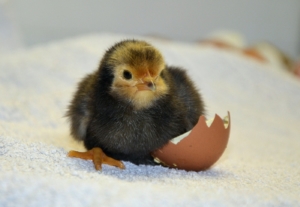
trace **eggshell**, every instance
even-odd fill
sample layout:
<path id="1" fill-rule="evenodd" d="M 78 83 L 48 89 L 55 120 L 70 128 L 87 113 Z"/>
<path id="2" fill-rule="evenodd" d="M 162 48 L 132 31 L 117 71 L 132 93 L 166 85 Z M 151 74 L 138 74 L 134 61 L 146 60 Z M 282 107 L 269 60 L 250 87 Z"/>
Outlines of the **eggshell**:
<path id="1" fill-rule="evenodd" d="M 214 119 L 211 125 L 207 126 L 206 120 L 204 116 L 200 116 L 199 120 L 195 127 L 188 133 L 188 135 L 176 144 L 172 143 L 172 140 L 160 149 L 157 150 L 152 153 L 154 160 L 166 166 L 173 168 L 183 169 L 189 171 L 198 171 L 205 170 L 212 166 L 222 155 L 227 145 L 229 137 L 230 131 L 230 114 L 228 111 L 228 125 L 226 128 L 222 119 L 216 114 Z"/>

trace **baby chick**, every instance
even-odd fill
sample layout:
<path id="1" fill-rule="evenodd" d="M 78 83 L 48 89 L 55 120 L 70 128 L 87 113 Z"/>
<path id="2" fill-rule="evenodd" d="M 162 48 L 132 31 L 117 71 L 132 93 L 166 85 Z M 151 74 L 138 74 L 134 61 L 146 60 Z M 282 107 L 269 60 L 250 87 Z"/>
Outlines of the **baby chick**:
<path id="1" fill-rule="evenodd" d="M 101 164 L 108 164 L 123 168 L 123 164 L 120 160 L 129 161 L 136 164 L 155 164 L 150 153 L 166 144 L 169 140 L 191 129 L 197 123 L 199 116 L 204 114 L 204 105 L 201 97 L 194 85 L 183 69 L 166 65 L 160 52 L 151 45 L 144 41 L 130 40 L 125 40 L 114 45 L 106 52 L 100 63 L 98 70 L 88 75 L 79 83 L 78 88 L 70 105 L 67 114 L 71 124 L 71 134 L 76 140 L 83 141 L 85 146 L 90 151 L 82 153 L 74 151 L 69 151 L 69 156 L 93 160 L 96 168 L 101 169 Z"/>

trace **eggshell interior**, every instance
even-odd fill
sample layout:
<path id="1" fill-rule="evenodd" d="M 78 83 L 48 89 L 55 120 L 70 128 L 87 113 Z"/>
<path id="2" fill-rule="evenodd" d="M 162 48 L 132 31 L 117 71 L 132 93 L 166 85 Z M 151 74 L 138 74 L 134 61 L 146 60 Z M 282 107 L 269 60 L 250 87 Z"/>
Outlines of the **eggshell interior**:
<path id="1" fill-rule="evenodd" d="M 210 126 L 207 125 L 206 120 L 204 116 L 200 116 L 199 120 L 195 127 L 189 132 L 185 133 L 186 137 L 182 139 L 176 144 L 175 144 L 170 141 L 164 146 L 160 149 L 157 150 L 152 153 L 154 160 L 166 166 L 174 168 L 183 169 L 189 171 L 198 171 L 205 170 L 212 166 L 221 156 L 225 150 L 228 142 L 230 131 L 231 124 L 230 121 L 230 114 L 228 111 L 228 124 L 224 125 L 224 121 L 216 113 L 214 120 Z"/>

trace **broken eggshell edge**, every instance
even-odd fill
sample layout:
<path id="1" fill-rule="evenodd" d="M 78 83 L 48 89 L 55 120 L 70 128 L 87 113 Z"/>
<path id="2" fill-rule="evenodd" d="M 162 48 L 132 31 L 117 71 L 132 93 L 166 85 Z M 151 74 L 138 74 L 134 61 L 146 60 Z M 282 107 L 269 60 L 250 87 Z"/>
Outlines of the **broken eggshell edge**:
<path id="1" fill-rule="evenodd" d="M 200 116 L 198 122 L 192 130 L 186 133 L 186 137 L 180 140 L 176 145 L 171 140 L 165 145 L 161 148 L 157 150 L 152 153 L 154 160 L 168 167 L 187 170 L 188 171 L 198 171 L 205 170 L 212 166 L 221 156 L 225 150 L 228 142 L 230 132 L 231 122 L 230 118 L 230 114 L 228 111 L 228 123 L 224 123 L 224 121 L 216 114 L 212 123 L 209 127 L 204 116 Z"/>

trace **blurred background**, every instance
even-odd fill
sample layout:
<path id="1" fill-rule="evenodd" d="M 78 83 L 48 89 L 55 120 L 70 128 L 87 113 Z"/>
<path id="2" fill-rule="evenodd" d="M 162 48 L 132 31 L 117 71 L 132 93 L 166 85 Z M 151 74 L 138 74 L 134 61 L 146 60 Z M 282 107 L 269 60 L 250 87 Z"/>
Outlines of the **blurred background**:
<path id="1" fill-rule="evenodd" d="M 239 34 L 245 44 L 250 45 L 262 41 L 267 41 L 275 45 L 291 57 L 298 58 L 300 53 L 300 0 L 254 0 L 250 1 L 242 0 L 204 0 L 200 1 L 194 0 L 184 1 L 162 0 L 158 1 L 122 0 L 0 0 L 0 52 L 7 51 L 21 47 L 27 47 L 42 43 L 91 33 L 110 32 L 126 34 L 149 35 L 157 36 L 180 41 L 195 42 L 204 39 L 208 36 L 223 31 L 233 31 Z"/>

